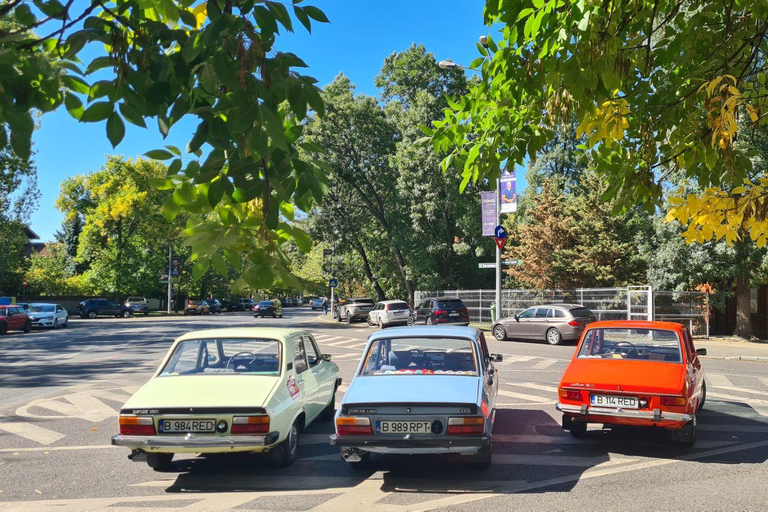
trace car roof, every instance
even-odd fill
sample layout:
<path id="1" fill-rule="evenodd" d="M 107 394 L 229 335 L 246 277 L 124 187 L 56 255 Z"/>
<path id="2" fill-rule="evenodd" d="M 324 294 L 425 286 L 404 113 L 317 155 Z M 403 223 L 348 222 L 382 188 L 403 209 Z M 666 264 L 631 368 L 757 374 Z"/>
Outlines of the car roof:
<path id="1" fill-rule="evenodd" d="M 406 303 L 407 305 L 407 301 L 403 300 L 386 300 L 384 301 L 379 301 L 379 303 L 383 304 L 402 303 Z"/>
<path id="2" fill-rule="evenodd" d="M 447 296 L 441 296 L 439 297 L 428 297 L 421 300 L 429 300 L 448 301 L 461 301 L 461 299 L 457 297 Z"/>
<path id="3" fill-rule="evenodd" d="M 598 328 L 608 328 L 612 327 L 621 328 L 658 329 L 662 329 L 680 331 L 685 327 L 682 324 L 674 322 L 654 321 L 626 320 L 606 320 L 590 323 L 588 324 L 587 329 Z"/>
<path id="4" fill-rule="evenodd" d="M 229 328 L 211 329 L 192 331 L 180 336 L 176 341 L 183 341 L 193 339 L 199 339 L 222 338 L 226 337 L 233 338 L 265 338 L 283 340 L 293 335 L 300 334 L 308 334 L 307 330 L 291 328 L 244 327 L 240 328 Z"/>
<path id="5" fill-rule="evenodd" d="M 384 339 L 410 336 L 433 337 L 439 336 L 450 337 L 477 338 L 480 331 L 474 327 L 462 326 L 436 326 L 420 326 L 394 327 L 375 332 L 369 337 L 369 341 L 385 338 Z"/>

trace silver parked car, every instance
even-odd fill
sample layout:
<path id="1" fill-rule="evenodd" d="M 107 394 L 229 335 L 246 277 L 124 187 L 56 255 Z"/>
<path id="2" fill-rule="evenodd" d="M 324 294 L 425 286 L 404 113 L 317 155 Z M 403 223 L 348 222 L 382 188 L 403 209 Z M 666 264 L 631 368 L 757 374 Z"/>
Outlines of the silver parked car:
<path id="1" fill-rule="evenodd" d="M 400 300 L 379 301 L 370 312 L 368 316 L 368 325 L 376 325 L 381 328 L 394 325 L 406 325 L 411 314 L 410 306 L 405 302 Z"/>
<path id="2" fill-rule="evenodd" d="M 442 326 L 398 327 L 374 333 L 370 337 L 355 375 L 344 396 L 335 416 L 336 433 L 330 437 L 331 444 L 342 448 L 342 458 L 352 464 L 364 464 L 372 453 L 413 455 L 453 453 L 467 455 L 467 460 L 484 467 L 490 466 L 492 434 L 495 417 L 495 401 L 498 391 L 498 377 L 493 363 L 503 360 L 501 355 L 489 353 L 484 334 L 475 328 Z"/>
<path id="3" fill-rule="evenodd" d="M 58 304 L 46 303 L 31 303 L 27 312 L 33 327 L 45 327 L 56 328 L 68 326 L 68 311 Z"/>
<path id="4" fill-rule="evenodd" d="M 339 306 L 336 319 L 339 322 L 345 321 L 350 324 L 355 320 L 363 321 L 368 319 L 369 312 L 373 309 L 374 303 L 373 299 L 363 298 L 350 298 L 343 304 Z"/>
<path id="5" fill-rule="evenodd" d="M 565 341 L 577 341 L 588 323 L 598 320 L 596 315 L 589 309 L 577 304 L 550 304 L 531 307 L 513 317 L 507 317 L 499 319 L 492 327 L 492 332 L 495 338 L 501 341 L 508 339 L 523 339 L 544 340 L 553 345 L 558 345 Z"/>

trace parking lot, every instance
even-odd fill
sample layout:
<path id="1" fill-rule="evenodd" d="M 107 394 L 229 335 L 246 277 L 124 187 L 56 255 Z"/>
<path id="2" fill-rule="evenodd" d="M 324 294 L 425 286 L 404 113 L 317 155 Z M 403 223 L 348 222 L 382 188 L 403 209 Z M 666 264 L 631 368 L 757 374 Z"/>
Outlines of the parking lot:
<path id="1" fill-rule="evenodd" d="M 150 377 L 176 335 L 195 329 L 231 326 L 297 326 L 313 331 L 323 352 L 332 354 L 345 384 L 350 381 L 366 339 L 373 329 L 363 324 L 339 324 L 320 320 L 317 313 L 305 308 L 286 308 L 283 319 L 253 319 L 248 312 L 207 316 L 80 320 L 73 318 L 68 329 L 16 333 L 0 338 L 0 510 L 91 510 L 140 508 L 144 510 L 359 510 L 640 509 L 759 509 L 768 497 L 764 482 L 768 475 L 768 362 L 702 358 L 709 388 L 707 404 L 699 417 L 699 440 L 693 450 L 671 445 L 661 433 L 599 430 L 580 441 L 562 431 L 554 404 L 557 400 L 557 384 L 574 347 L 528 342 L 499 342 L 489 337 L 490 351 L 504 354 L 504 361 L 498 365 L 500 379 L 498 411 L 494 435 L 494 464 L 488 472 L 468 468 L 459 457 L 373 457 L 370 466 L 360 471 L 347 466 L 327 440 L 333 429 L 331 423 L 314 423 L 301 435 L 299 461 L 287 469 L 276 469 L 252 455 L 176 457 L 169 471 L 159 472 L 127 459 L 128 450 L 110 446 L 110 437 L 116 433 L 118 408 Z"/>

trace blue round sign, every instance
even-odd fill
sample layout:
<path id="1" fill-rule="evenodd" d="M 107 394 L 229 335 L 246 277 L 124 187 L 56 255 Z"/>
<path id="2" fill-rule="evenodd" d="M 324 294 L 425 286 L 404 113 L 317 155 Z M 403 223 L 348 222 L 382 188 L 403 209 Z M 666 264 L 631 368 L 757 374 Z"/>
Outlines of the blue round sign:
<path id="1" fill-rule="evenodd" d="M 506 230 L 503 226 L 499 225 L 495 227 L 495 238 L 500 239 L 505 239 L 507 236 L 507 232 Z"/>

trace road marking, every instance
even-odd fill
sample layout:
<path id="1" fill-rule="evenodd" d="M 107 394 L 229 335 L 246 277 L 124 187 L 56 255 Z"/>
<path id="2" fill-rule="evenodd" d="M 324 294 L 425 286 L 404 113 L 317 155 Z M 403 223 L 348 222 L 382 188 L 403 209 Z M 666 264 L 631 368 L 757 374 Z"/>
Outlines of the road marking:
<path id="1" fill-rule="evenodd" d="M 545 359 L 535 364 L 530 368 L 533 369 L 545 369 L 559 362 L 560 362 L 560 360 L 554 359 Z"/>
<path id="2" fill-rule="evenodd" d="M 551 399 L 541 397 L 532 395 L 517 393 L 504 390 L 499 390 L 497 395 L 513 398 L 532 401 L 538 403 L 550 403 Z"/>
<path id="3" fill-rule="evenodd" d="M 534 383 L 510 383 L 508 382 L 504 384 L 515 386 L 518 386 L 532 389 L 544 391 L 554 393 L 558 393 L 558 389 L 556 387 L 548 386 L 543 385 Z"/>
<path id="4" fill-rule="evenodd" d="M 361 357 L 359 352 L 354 352 L 356 353 L 349 353 L 338 355 L 333 355 L 333 359 L 337 359 L 335 360 L 342 359 L 353 358 L 357 358 Z"/>
<path id="5" fill-rule="evenodd" d="M 716 387 L 732 387 L 733 383 L 724 375 L 720 374 L 713 374 L 707 373 L 705 379 L 711 386 Z"/>
<path id="6" fill-rule="evenodd" d="M 15 421 L 0 421 L 0 429 L 8 433 L 19 436 L 38 443 L 47 445 L 57 441 L 65 437 L 66 435 L 31 423 Z"/>
<path id="7" fill-rule="evenodd" d="M 529 455 L 507 454 L 493 454 L 493 465 L 509 465 L 542 466 L 596 467 L 598 466 L 602 467 L 624 464 L 639 461 L 635 458 L 613 457 L 609 456 L 609 460 L 601 460 L 601 456 L 564 456 L 556 452 L 554 455 Z"/>
<path id="8" fill-rule="evenodd" d="M 768 401 L 759 399 L 748 398 L 718 393 L 714 393 L 708 392 L 708 397 L 718 398 L 719 399 L 729 401 L 733 401 L 739 403 L 744 403 L 752 405 L 768 406 Z"/>
<path id="9" fill-rule="evenodd" d="M 745 393 L 755 394 L 763 396 L 768 396 L 768 392 L 763 391 L 753 390 L 746 388 L 738 387 L 730 385 L 731 386 L 725 386 L 713 385 L 712 387 L 714 388 Z"/>
<path id="10" fill-rule="evenodd" d="M 347 385 L 341 384 L 343 385 L 339 385 L 337 389 L 337 392 L 341 392 L 344 393 L 347 391 L 348 387 Z"/>
<path id="11" fill-rule="evenodd" d="M 496 364 L 499 365 L 505 366 L 518 362 L 527 362 L 538 358 L 531 356 L 520 356 L 503 354 L 503 358 L 504 357 L 503 361 Z"/>
<path id="12" fill-rule="evenodd" d="M 0 453 L 33 452 L 62 451 L 94 450 L 113 449 L 122 447 L 110 445 L 85 445 L 83 446 L 72 446 L 50 447 L 22 448 L 6 448 L 0 449 Z"/>
<path id="13" fill-rule="evenodd" d="M 111 407 L 105 404 L 92 395 L 92 391 L 74 393 L 54 398 L 35 400 L 17 409 L 16 415 L 31 418 L 59 419 L 66 418 L 78 418 L 93 422 L 99 422 L 117 415 L 117 411 Z M 28 411 L 33 407 L 39 407 L 60 413 L 57 415 L 53 415 L 33 414 Z"/>
<path id="14" fill-rule="evenodd" d="M 323 345 L 338 347 L 336 346 L 341 346 L 346 345 L 352 343 L 358 343 L 361 341 L 360 340 L 353 338 L 349 338 L 342 341 L 340 341 L 332 343 L 326 343 Z M 344 347 L 347 348 L 349 347 Z"/>

